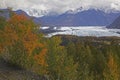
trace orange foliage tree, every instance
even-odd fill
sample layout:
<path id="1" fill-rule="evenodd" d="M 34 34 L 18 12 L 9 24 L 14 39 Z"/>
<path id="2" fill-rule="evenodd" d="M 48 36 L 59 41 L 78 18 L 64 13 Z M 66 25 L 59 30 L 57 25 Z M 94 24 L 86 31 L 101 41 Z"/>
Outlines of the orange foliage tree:
<path id="1" fill-rule="evenodd" d="M 34 24 L 34 22 L 30 19 L 24 15 L 23 14 L 19 15 L 18 14 L 14 14 L 7 22 L 7 23 L 3 31 L 2 31 L 4 39 L 4 48 L 7 50 L 3 53 L 5 53 L 10 56 L 7 56 L 7 58 L 8 60 L 14 62 L 12 63 L 17 64 L 23 67 L 28 68 L 28 67 L 31 68 L 35 68 L 32 66 L 37 65 L 42 66 L 46 66 L 47 64 L 45 62 L 45 57 L 44 57 L 47 51 L 47 50 L 44 43 L 39 39 L 43 37 L 40 37 L 36 30 L 38 29 L 36 24 Z"/>

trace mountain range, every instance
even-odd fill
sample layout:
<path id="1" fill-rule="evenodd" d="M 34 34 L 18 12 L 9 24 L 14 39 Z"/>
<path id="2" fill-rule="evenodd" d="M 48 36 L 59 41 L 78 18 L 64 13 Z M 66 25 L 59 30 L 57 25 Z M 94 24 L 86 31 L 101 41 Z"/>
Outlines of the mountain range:
<path id="1" fill-rule="evenodd" d="M 90 9 L 92 10 L 88 10 L 80 12 L 73 14 L 69 13 L 65 13 L 61 15 L 45 16 L 33 19 L 35 20 L 35 22 L 39 23 L 39 21 L 42 25 L 43 26 L 105 26 L 111 24 L 120 14 L 120 12 L 114 12 L 116 13 L 112 12 L 108 13 L 104 12 L 105 11 Z"/>
<path id="2" fill-rule="evenodd" d="M 105 12 L 101 10 L 90 9 L 90 10 L 81 11 L 76 13 L 69 12 L 69 11 L 63 14 L 59 15 L 48 15 L 40 17 L 36 17 L 30 16 L 25 12 L 21 10 L 14 11 L 18 14 L 24 14 L 29 17 L 33 17 L 31 18 L 33 19 L 35 23 L 40 24 L 42 26 L 58 26 L 56 27 L 61 26 L 106 26 L 111 24 L 120 14 L 120 12 Z M 8 18 L 9 17 L 9 13 L 8 9 L 4 9 L 0 10 L 0 16 L 4 16 Z M 1 13 L 1 11 L 3 12 L 5 13 Z M 35 12 L 34 14 L 36 14 Z"/>

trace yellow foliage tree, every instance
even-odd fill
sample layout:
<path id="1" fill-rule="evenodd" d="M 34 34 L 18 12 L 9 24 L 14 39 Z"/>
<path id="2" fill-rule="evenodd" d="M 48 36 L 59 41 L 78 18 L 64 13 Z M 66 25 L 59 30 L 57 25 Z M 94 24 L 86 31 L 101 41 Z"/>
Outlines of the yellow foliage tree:
<path id="1" fill-rule="evenodd" d="M 118 65 L 113 55 L 111 54 L 109 54 L 107 65 L 107 69 L 106 67 L 105 69 L 103 73 L 103 74 L 105 78 L 105 80 L 119 80 L 119 76 L 120 77 Z"/>

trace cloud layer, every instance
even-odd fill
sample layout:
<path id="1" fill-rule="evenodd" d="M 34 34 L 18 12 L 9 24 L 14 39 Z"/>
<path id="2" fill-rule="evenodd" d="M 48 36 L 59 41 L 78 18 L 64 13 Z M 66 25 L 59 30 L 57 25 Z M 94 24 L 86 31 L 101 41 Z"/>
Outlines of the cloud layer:
<path id="1" fill-rule="evenodd" d="M 120 0 L 0 0 L 0 8 L 4 8 L 11 7 L 15 10 L 21 9 L 27 12 L 28 10 L 30 15 L 31 14 L 36 11 L 39 12 L 39 15 L 42 15 L 53 12 L 59 14 L 61 14 L 69 10 L 73 10 L 73 11 L 81 7 L 83 7 L 84 10 L 92 8 L 106 10 L 104 11 L 109 10 L 116 10 L 120 11 Z"/>

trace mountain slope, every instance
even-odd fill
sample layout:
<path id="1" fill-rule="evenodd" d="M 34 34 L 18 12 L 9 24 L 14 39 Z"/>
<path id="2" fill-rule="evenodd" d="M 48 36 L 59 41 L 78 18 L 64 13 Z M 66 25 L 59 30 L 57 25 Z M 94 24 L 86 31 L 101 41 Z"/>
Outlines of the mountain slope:
<path id="1" fill-rule="evenodd" d="M 8 19 L 10 16 L 10 10 L 8 9 L 0 9 L 0 16 L 1 16 Z M 30 16 L 25 12 L 21 10 L 16 10 L 18 11 L 13 11 L 18 14 L 23 14 L 30 18 L 32 16 Z"/>
<path id="2" fill-rule="evenodd" d="M 116 13 L 111 13 L 113 12 L 109 13 L 106 13 L 102 11 L 98 10 L 90 9 L 92 10 L 88 10 L 76 13 L 75 14 L 65 13 L 61 15 L 51 16 L 44 16 L 39 18 L 35 18 L 35 21 L 38 23 L 42 23 L 42 26 L 104 26 L 108 25 L 114 21 L 120 14 L 120 12 Z"/>
<path id="3" fill-rule="evenodd" d="M 109 28 L 120 29 L 120 15 L 113 23 L 106 27 Z"/>

